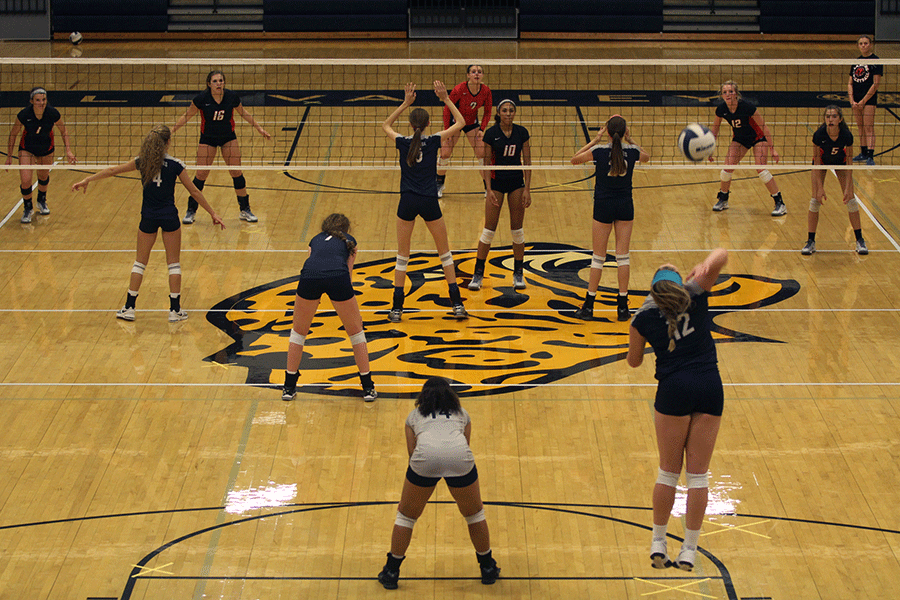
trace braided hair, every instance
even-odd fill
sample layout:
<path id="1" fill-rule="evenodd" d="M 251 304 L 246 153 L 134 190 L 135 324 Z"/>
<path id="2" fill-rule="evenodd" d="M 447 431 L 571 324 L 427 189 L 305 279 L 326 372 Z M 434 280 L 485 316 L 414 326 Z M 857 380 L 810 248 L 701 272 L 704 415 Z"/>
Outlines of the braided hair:
<path id="1" fill-rule="evenodd" d="M 162 164 L 164 159 L 171 135 L 170 129 L 164 125 L 157 125 L 149 132 L 142 142 L 139 154 L 138 165 L 141 176 L 142 185 L 146 186 L 161 172 Z"/>
<path id="2" fill-rule="evenodd" d="M 651 286 L 651 295 L 662 315 L 666 319 L 668 326 L 668 333 L 670 340 L 668 347 L 669 353 L 675 350 L 675 335 L 677 331 L 679 318 L 688 310 L 692 302 L 689 295 L 682 285 L 670 280 L 659 280 Z M 676 271 L 671 266 L 663 266 L 657 271 Z"/>
<path id="3" fill-rule="evenodd" d="M 350 229 L 350 221 L 346 216 L 340 213 L 332 213 L 322 221 L 321 231 L 340 239 L 345 243 L 350 254 L 353 255 L 356 253 L 356 242 L 346 236 Z"/>

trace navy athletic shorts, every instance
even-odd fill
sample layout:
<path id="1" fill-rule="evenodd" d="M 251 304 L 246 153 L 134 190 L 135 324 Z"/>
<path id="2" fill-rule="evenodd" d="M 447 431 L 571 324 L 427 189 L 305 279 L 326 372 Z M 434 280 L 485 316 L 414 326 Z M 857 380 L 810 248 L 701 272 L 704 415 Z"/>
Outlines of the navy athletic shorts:
<path id="1" fill-rule="evenodd" d="M 437 196 L 433 197 L 424 196 L 410 192 L 401 192 L 400 201 L 397 210 L 397 217 L 404 221 L 414 221 L 417 216 L 421 216 L 426 222 L 434 221 L 442 217 L 442 213 Z"/>
<path id="2" fill-rule="evenodd" d="M 668 376 L 659 382 L 654 406 L 657 411 L 663 414 L 673 416 L 685 416 L 695 413 L 702 413 L 718 416 L 722 416 L 724 401 L 723 384 L 717 368 L 701 372 L 691 371 L 679 371 Z"/>
<path id="3" fill-rule="evenodd" d="M 466 475 L 455 477 L 444 477 L 448 487 L 457 488 L 461 488 L 466 487 L 474 483 L 478 478 L 477 467 L 473 466 L 472 470 Z M 441 478 L 425 477 L 416 474 L 409 466 L 406 474 L 406 479 L 416 486 L 423 487 L 435 487 Z"/>
<path id="4" fill-rule="evenodd" d="M 308 300 L 319 300 L 323 294 L 327 295 L 332 302 L 339 302 L 349 300 L 354 297 L 354 292 L 349 274 L 345 274 L 340 276 L 321 278 L 301 278 L 298 282 L 296 294 L 302 298 Z"/>

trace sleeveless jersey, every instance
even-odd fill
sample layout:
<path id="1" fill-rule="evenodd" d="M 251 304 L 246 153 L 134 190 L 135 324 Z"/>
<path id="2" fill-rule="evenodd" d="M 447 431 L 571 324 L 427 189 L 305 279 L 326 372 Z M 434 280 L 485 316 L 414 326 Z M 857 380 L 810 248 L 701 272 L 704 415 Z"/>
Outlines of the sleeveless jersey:
<path id="1" fill-rule="evenodd" d="M 23 126 L 23 131 L 20 141 L 19 148 L 31 152 L 48 153 L 54 149 L 54 139 L 53 130 L 54 126 L 61 118 L 59 111 L 52 106 L 46 105 L 42 116 L 39 120 L 35 113 L 33 105 L 29 105 L 18 113 L 17 118 Z"/>
<path id="2" fill-rule="evenodd" d="M 213 97 L 209 87 L 193 99 L 193 104 L 201 111 L 201 133 L 213 136 L 227 136 L 235 131 L 235 123 L 233 113 L 235 108 L 242 104 L 238 94 L 225 88 L 221 103 L 217 103 Z"/>
<path id="3" fill-rule="evenodd" d="M 472 125 L 478 123 L 478 108 L 484 108 L 483 115 L 480 127 L 483 131 L 489 126 L 492 115 L 492 94 L 488 86 L 481 84 L 481 88 L 477 94 L 472 95 L 466 81 L 454 87 L 449 96 L 452 102 L 457 105 L 467 125 Z M 453 115 L 448 107 L 444 105 L 444 129 L 449 128 L 453 122 Z"/>
<path id="4" fill-rule="evenodd" d="M 326 232 L 321 232 L 309 242 L 310 254 L 306 260 L 301 271 L 301 278 L 320 279 L 349 274 L 349 269 L 347 263 L 350 253 L 345 242 L 339 238 Z M 345 234 L 348 239 L 356 241 L 351 235 Z"/>
<path id="5" fill-rule="evenodd" d="M 656 356 L 656 379 L 660 380 L 676 372 L 688 370 L 698 372 L 717 368 L 717 354 L 710 330 L 711 320 L 708 314 L 708 293 L 695 283 L 687 283 L 685 288 L 692 300 L 691 305 L 679 320 L 675 339 L 676 345 L 672 352 L 668 351 L 670 339 L 668 333 L 668 323 L 659 310 L 653 298 L 649 295 L 632 319 L 632 325 L 651 344 Z"/>
<path id="6" fill-rule="evenodd" d="M 874 83 L 874 75 L 883 76 L 883 65 L 871 64 L 859 64 L 851 67 L 850 74 L 852 80 L 853 96 L 854 101 L 858 101 L 862 99 Z M 877 55 L 873 54 L 868 57 L 859 56 L 858 59 L 879 59 Z"/>
<path id="7" fill-rule="evenodd" d="M 492 151 L 492 164 L 505 166 L 522 164 L 521 157 L 524 145 L 529 139 L 529 131 L 524 127 L 513 123 L 512 133 L 507 137 L 498 123 L 486 130 L 484 137 L 484 143 L 490 146 Z M 523 176 L 523 170 L 498 170 L 492 172 L 492 179 L 509 179 Z"/>
<path id="8" fill-rule="evenodd" d="M 181 160 L 166 154 L 163 161 L 160 173 L 143 188 L 142 217 L 149 218 L 170 218 L 173 214 L 177 218 L 178 214 L 175 204 L 175 183 L 185 166 Z M 140 158 L 136 158 L 135 162 L 139 169 Z"/>
<path id="9" fill-rule="evenodd" d="M 421 137 L 421 147 L 418 159 L 412 167 L 408 165 L 407 158 L 412 138 L 400 136 L 395 139 L 395 145 L 399 152 L 399 162 L 401 169 L 401 193 L 409 192 L 428 197 L 437 197 L 436 172 L 437 157 L 441 144 L 441 138 L 437 135 Z"/>
<path id="10" fill-rule="evenodd" d="M 416 407 L 408 416 L 406 422 L 416 435 L 416 446 L 408 462 L 415 472 L 424 476 L 436 476 L 428 466 L 443 463 L 449 466 L 462 464 L 461 472 L 444 472 L 441 476 L 461 476 L 469 473 L 474 457 L 464 435 L 465 428 L 470 421 L 469 415 L 463 407 L 457 412 L 433 413 L 424 417 Z"/>
<path id="11" fill-rule="evenodd" d="M 755 106 L 743 100 L 739 100 L 735 112 L 730 112 L 726 103 L 723 102 L 716 107 L 715 115 L 727 121 L 733 129 L 733 139 L 755 141 L 764 137 L 764 133 L 752 119 L 757 110 Z"/>
<path id="12" fill-rule="evenodd" d="M 831 165 L 846 165 L 846 161 L 847 157 L 846 148 L 853 146 L 853 135 L 848 128 L 841 128 L 836 140 L 832 140 L 827 131 L 827 126 L 823 124 L 819 128 L 814 134 L 812 140 L 814 145 L 817 146 L 817 151 L 822 164 Z"/>
<path id="13" fill-rule="evenodd" d="M 595 164 L 595 180 L 594 201 L 600 201 L 615 198 L 623 198 L 632 199 L 632 180 L 634 168 L 640 157 L 640 151 L 637 146 L 623 143 L 622 147 L 626 165 L 626 172 L 619 176 L 609 176 L 610 164 L 611 143 L 592 147 L 592 153 Z"/>

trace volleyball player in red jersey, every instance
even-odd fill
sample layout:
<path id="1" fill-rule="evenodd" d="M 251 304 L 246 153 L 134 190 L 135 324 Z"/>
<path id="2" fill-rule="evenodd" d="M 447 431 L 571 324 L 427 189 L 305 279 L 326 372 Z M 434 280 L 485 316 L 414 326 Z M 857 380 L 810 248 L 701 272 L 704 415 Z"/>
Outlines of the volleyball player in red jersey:
<path id="1" fill-rule="evenodd" d="M 450 100 L 458 107 L 465 121 L 465 125 L 462 130 L 466 135 L 472 147 L 479 162 L 483 161 L 484 153 L 483 135 L 486 128 L 490 125 L 492 114 L 492 97 L 491 90 L 481 82 L 485 73 L 481 65 L 468 65 L 467 72 L 467 80 L 455 86 L 449 95 Z M 450 159 L 459 137 L 458 133 L 444 139 L 438 161 L 437 180 L 438 197 L 442 197 L 446 174 L 446 170 L 450 163 Z M 444 130 L 449 129 L 454 120 L 449 108 L 444 107 Z M 480 124 L 478 120 L 478 109 L 483 109 L 483 115 Z"/>
<path id="2" fill-rule="evenodd" d="M 251 114 L 244 108 L 238 95 L 234 92 L 225 88 L 225 77 L 222 71 L 214 70 L 207 75 L 207 88 L 194 98 L 189 108 L 178 120 L 172 129 L 172 135 L 199 112 L 202 116 L 201 131 L 197 154 L 197 166 L 211 165 L 217 153 L 217 148 L 221 148 L 223 160 L 227 165 L 235 168 L 228 171 L 232 178 L 240 210 L 240 219 L 250 222 L 259 221 L 250 208 L 245 179 L 240 169 L 241 161 L 241 153 L 235 132 L 234 113 L 236 112 L 260 133 L 266 140 L 271 139 L 271 135 L 256 122 Z M 193 224 L 198 205 L 195 199 L 191 196 L 182 223 Z M 198 169 L 193 180 L 194 185 L 202 191 L 210 171 Z"/>

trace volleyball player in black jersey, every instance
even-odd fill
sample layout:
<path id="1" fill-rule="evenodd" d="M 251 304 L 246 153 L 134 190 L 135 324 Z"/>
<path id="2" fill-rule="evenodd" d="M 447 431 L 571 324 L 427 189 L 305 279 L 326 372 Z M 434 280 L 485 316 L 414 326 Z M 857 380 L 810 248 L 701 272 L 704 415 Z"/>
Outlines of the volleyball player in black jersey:
<path id="1" fill-rule="evenodd" d="M 823 123 L 813 135 L 813 165 L 825 165 L 844 166 L 852 164 L 852 156 L 853 136 L 845 122 L 840 108 L 835 105 L 831 105 L 825 108 Z M 852 170 L 836 168 L 834 170 L 842 190 L 843 202 L 847 208 L 850 222 L 856 238 L 856 252 L 861 255 L 868 254 L 868 248 L 862 235 L 859 211 L 859 205 L 854 192 Z M 815 239 L 821 205 L 825 203 L 826 197 L 824 186 L 826 170 L 812 169 L 812 196 L 810 202 L 808 216 L 808 240 L 800 252 L 805 255 L 812 255 L 816 250 Z"/>
<path id="2" fill-rule="evenodd" d="M 712 210 L 717 212 L 725 210 L 729 207 L 729 194 L 734 169 L 728 166 L 738 164 L 748 150 L 753 149 L 755 165 L 766 165 L 770 151 L 775 163 L 779 162 L 780 157 L 775 148 L 771 132 L 756 107 L 742 99 L 736 83 L 729 80 L 722 84 L 720 91 L 723 103 L 717 106 L 715 113 L 716 118 L 710 128 L 717 138 L 723 118 L 732 126 L 733 135 L 725 160 L 725 167 L 720 174 L 721 184 L 716 203 Z M 758 174 L 774 201 L 774 207 L 770 216 L 781 216 L 786 214 L 787 210 L 776 181 L 768 169 L 757 169 Z M 710 162 L 715 159 L 711 155 Z"/>
<path id="3" fill-rule="evenodd" d="M 400 322 L 403 310 L 405 281 L 410 252 L 411 238 L 417 216 L 422 216 L 435 242 L 449 291 L 454 317 L 464 319 L 469 316 L 464 307 L 456 279 L 456 273 L 445 224 L 438 199 L 436 178 L 437 158 L 443 138 L 456 134 L 466 125 L 458 107 L 450 100 L 444 84 L 439 81 L 433 81 L 434 90 L 439 99 L 450 109 L 455 121 L 449 128 L 428 136 L 424 135 L 424 130 L 429 124 L 430 118 L 426 109 L 416 108 L 410 112 L 409 121 L 414 133 L 410 137 L 402 136 L 393 129 L 394 122 L 416 100 L 415 84 L 407 83 L 404 90 L 404 102 L 382 123 L 382 128 L 390 139 L 394 140 L 400 156 L 401 177 L 400 186 L 400 200 L 397 211 L 397 229 L 398 251 L 395 270 L 392 308 L 389 314 L 390 322 Z"/>
<path id="4" fill-rule="evenodd" d="M 877 91 L 883 76 L 883 65 L 866 63 L 851 66 L 848 82 L 848 97 L 858 128 L 861 147 L 861 153 L 852 160 L 866 163 L 869 167 L 875 165 L 874 156 L 875 134 L 874 126 L 875 114 L 878 100 Z M 866 35 L 858 37 L 857 43 L 860 53 L 859 59 L 876 59 L 880 58 L 873 53 L 873 37 Z"/>
<path id="5" fill-rule="evenodd" d="M 9 135 L 6 165 L 11 165 L 15 146 L 21 132 L 18 149 L 19 165 L 52 165 L 55 148 L 53 130 L 54 126 L 59 130 L 65 146 L 67 162 L 75 165 L 76 159 L 70 148 L 68 132 L 59 111 L 48 104 L 47 93 L 43 88 L 37 87 L 30 91 L 30 104 L 19 112 Z M 20 174 L 20 189 L 24 205 L 21 223 L 31 223 L 33 216 L 32 183 L 33 169 L 21 169 Z M 51 214 L 46 199 L 50 173 L 49 169 L 37 169 L 38 187 L 37 201 L 39 213 L 43 215 Z"/>
<path id="6" fill-rule="evenodd" d="M 352 285 L 351 274 L 357 250 L 356 240 L 349 234 L 350 221 L 344 214 L 334 213 L 324 219 L 320 232 L 309 242 L 309 255 L 303 266 L 297 288 L 293 308 L 293 318 L 282 399 L 288 402 L 295 397 L 300 365 L 307 334 L 323 294 L 328 296 L 350 340 L 362 387 L 364 400 L 369 403 L 378 397 L 371 377 L 366 339 L 360 312 Z"/>
<path id="7" fill-rule="evenodd" d="M 656 359 L 656 378 L 659 382 L 655 402 L 655 419 L 659 456 L 659 470 L 653 493 L 653 522 L 651 548 L 651 563 L 654 568 L 677 567 L 690 572 L 696 563 L 697 544 L 708 500 L 708 470 L 720 425 L 724 402 L 723 386 L 718 368 L 715 344 L 711 336 L 708 303 L 710 292 L 727 260 L 727 251 L 718 248 L 689 273 L 684 284 L 678 271 L 673 265 L 663 265 L 656 271 L 651 284 L 651 293 L 631 321 L 627 363 L 635 368 L 642 364 L 646 343 L 651 343 Z M 674 504 L 682 463 L 686 462 L 687 503 L 684 540 L 679 555 L 674 562 L 668 559 L 666 537 L 667 524 Z"/>
<path id="8" fill-rule="evenodd" d="M 143 189 L 141 217 L 137 239 L 136 259 L 131 270 L 130 281 L 125 306 L 116 313 L 117 318 L 134 322 L 136 301 L 143 279 L 143 275 L 160 228 L 168 267 L 170 294 L 169 322 L 178 322 L 188 318 L 188 313 L 181 308 L 180 299 L 182 274 L 180 265 L 181 229 L 174 194 L 176 179 L 180 181 L 210 215 L 214 224 L 224 229 L 225 225 L 187 175 L 184 163 L 167 154 L 171 137 L 169 127 L 156 125 L 143 140 L 139 156 L 127 163 L 108 168 L 87 177 L 71 186 L 74 191 L 81 190 L 85 192 L 90 182 L 137 170 L 140 172 Z"/>
<path id="9" fill-rule="evenodd" d="M 225 77 L 222 71 L 214 70 L 207 75 L 207 88 L 193 99 L 191 106 L 178 120 L 172 129 L 173 134 L 197 114 L 201 114 L 201 133 L 197 154 L 197 166 L 212 165 L 219 147 L 225 164 L 235 168 L 228 171 L 232 178 L 240 211 L 240 219 L 250 222 L 259 221 L 250 208 L 249 197 L 246 187 L 246 182 L 241 170 L 241 152 L 235 131 L 234 112 L 238 114 L 252 126 L 266 139 L 271 139 L 271 135 L 255 121 L 253 117 L 242 105 L 240 97 L 234 92 L 225 88 Z M 197 204 L 193 196 L 189 200 L 183 223 L 189 224 L 194 222 Z M 209 170 L 197 169 L 193 182 L 197 189 L 202 190 L 209 175 Z"/>
<path id="10" fill-rule="evenodd" d="M 531 170 L 483 170 L 486 191 L 485 206 L 485 224 L 479 240 L 473 276 L 468 286 L 469 290 L 480 290 L 482 285 L 486 260 L 498 224 L 504 197 L 508 198 L 514 262 L 513 281 L 514 289 L 524 289 L 526 285 L 523 272 L 524 258 L 524 235 L 523 226 L 525 210 L 532 204 L 530 190 Z M 498 105 L 495 125 L 487 129 L 483 137 L 485 165 L 510 166 L 531 165 L 529 133 L 526 128 L 513 122 L 516 114 L 516 105 L 512 100 L 504 99 Z"/>

